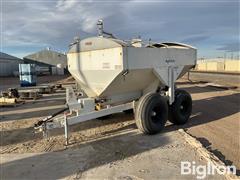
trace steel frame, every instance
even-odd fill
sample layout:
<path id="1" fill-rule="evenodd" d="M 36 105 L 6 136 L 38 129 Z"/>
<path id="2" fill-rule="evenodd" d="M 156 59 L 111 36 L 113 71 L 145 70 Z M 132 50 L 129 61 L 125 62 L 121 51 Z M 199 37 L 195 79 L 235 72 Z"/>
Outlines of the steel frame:
<path id="1" fill-rule="evenodd" d="M 41 130 L 43 133 L 44 137 L 48 137 L 48 131 L 51 129 L 64 127 L 65 144 L 66 146 L 69 145 L 69 125 L 73 125 L 76 124 L 90 120 L 105 116 L 112 114 L 121 112 L 127 110 L 132 109 L 134 106 L 134 101 L 131 102 L 119 105 L 113 106 L 109 106 L 106 108 L 102 109 L 98 111 L 94 111 L 83 113 L 79 113 L 79 115 L 73 116 L 68 116 L 73 113 L 67 114 L 63 114 L 65 115 L 57 118 L 56 118 L 51 122 L 46 122 L 42 125 Z"/>

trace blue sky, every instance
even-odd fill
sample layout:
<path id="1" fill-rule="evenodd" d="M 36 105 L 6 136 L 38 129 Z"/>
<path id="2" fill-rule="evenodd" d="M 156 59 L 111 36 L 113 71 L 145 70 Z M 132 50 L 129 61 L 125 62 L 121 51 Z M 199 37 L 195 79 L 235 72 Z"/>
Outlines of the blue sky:
<path id="1" fill-rule="evenodd" d="M 67 52 L 69 44 L 75 36 L 79 36 L 83 38 L 96 35 L 96 23 L 98 19 L 103 19 L 106 31 L 111 32 L 116 36 L 123 39 L 129 39 L 140 36 L 145 40 L 151 39 L 159 42 L 170 41 L 186 43 L 194 46 L 198 48 L 198 57 L 205 57 L 209 58 L 223 56 L 225 52 L 229 57 L 233 54 L 234 57 L 239 55 L 239 10 L 240 2 L 237 0 L 212 0 L 214 1 L 200 0 L 193 1 L 187 0 L 180 1 L 174 0 L 159 1 L 155 0 L 145 1 L 135 0 L 121 1 L 105 0 L 101 1 L 91 0 L 86 1 L 78 0 L 2 0 L 1 7 L 1 45 L 2 43 L 1 51 L 20 57 L 22 57 L 36 51 L 49 47 L 58 51 Z"/>

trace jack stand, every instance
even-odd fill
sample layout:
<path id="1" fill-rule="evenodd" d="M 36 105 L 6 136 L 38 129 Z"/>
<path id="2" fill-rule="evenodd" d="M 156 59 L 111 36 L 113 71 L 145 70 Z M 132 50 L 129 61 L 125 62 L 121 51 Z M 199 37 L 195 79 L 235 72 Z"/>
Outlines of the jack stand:
<path id="1" fill-rule="evenodd" d="M 65 146 L 68 146 L 69 142 L 69 133 L 68 135 L 69 131 L 68 133 L 68 127 L 67 116 L 68 115 L 64 114 L 64 123 L 65 137 Z"/>
<path id="2" fill-rule="evenodd" d="M 187 76 L 188 81 L 190 81 L 191 83 L 190 76 L 190 71 L 189 73 L 188 71 Z"/>
<path id="3" fill-rule="evenodd" d="M 42 134 L 43 132 L 43 137 L 46 139 L 49 137 L 47 128 L 46 127 L 46 123 L 44 121 L 43 126 Z"/>
<path id="4" fill-rule="evenodd" d="M 169 105 L 170 105 L 174 102 L 175 96 L 175 92 L 174 94 L 175 90 L 174 77 L 174 67 L 170 66 L 168 70 L 169 80 L 168 84 L 169 84 L 168 94 L 169 98 Z"/>

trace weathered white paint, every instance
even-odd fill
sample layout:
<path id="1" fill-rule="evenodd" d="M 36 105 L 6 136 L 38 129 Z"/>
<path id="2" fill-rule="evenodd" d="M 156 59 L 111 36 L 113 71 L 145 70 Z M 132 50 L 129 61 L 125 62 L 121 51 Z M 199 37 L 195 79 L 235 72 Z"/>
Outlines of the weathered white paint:
<path id="1" fill-rule="evenodd" d="M 123 94 L 129 93 L 133 93 L 137 94 L 156 90 L 157 85 L 162 86 L 172 86 L 176 80 L 184 74 L 191 68 L 195 66 L 196 62 L 196 49 L 188 45 L 172 43 L 164 43 L 163 48 L 137 47 L 127 44 L 120 40 L 104 38 L 105 37 L 94 37 L 85 39 L 74 45 L 70 50 L 68 54 L 68 67 L 70 72 L 80 85 L 81 87 L 89 97 L 102 97 L 106 98 L 115 97 L 119 97 Z M 169 69 L 173 69 L 173 76 L 171 80 L 169 78 Z"/>

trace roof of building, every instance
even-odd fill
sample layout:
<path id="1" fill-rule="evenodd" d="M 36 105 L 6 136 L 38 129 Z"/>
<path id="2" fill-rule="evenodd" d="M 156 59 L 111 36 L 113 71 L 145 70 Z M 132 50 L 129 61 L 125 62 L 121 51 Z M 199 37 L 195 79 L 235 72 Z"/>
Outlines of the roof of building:
<path id="1" fill-rule="evenodd" d="M 35 62 L 38 64 L 43 64 L 57 66 L 55 65 L 61 64 L 63 68 L 67 66 L 67 56 L 64 54 L 54 51 L 45 49 L 35 53 L 28 55 L 23 58 L 25 60 L 23 61 L 28 61 L 32 63 Z"/>
<path id="2" fill-rule="evenodd" d="M 3 61 L 8 60 L 14 60 L 16 61 L 23 60 L 19 58 L 5 53 L 1 52 L 0 53 L 0 60 L 5 60 Z"/>

